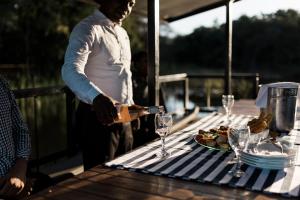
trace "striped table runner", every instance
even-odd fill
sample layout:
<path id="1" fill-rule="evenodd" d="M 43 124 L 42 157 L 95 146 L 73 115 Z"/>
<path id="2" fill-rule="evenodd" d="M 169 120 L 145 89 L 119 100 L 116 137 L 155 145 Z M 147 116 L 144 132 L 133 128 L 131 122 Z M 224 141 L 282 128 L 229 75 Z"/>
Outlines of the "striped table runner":
<path id="1" fill-rule="evenodd" d="M 268 193 L 278 193 L 287 196 L 297 197 L 300 196 L 300 154 L 298 152 L 296 166 L 282 170 L 273 170 L 261 169 L 246 165 L 242 165 L 242 169 L 247 173 L 240 178 L 232 177 L 227 172 L 235 166 L 230 162 L 234 156 L 234 153 L 218 151 L 209 149 L 198 144 L 194 141 L 193 136 L 197 134 L 198 130 L 202 129 L 206 130 L 220 126 L 225 121 L 225 116 L 220 113 L 212 113 L 184 129 L 171 135 L 166 138 L 166 147 L 168 152 L 171 152 L 171 156 L 165 159 L 158 159 L 155 154 L 160 150 L 161 141 L 156 141 L 131 152 L 120 157 L 105 164 L 106 166 L 111 167 L 126 169 L 139 172 L 176 178 L 201 182 L 207 182 L 221 185 L 225 184 L 234 187 L 241 187 L 249 190 L 260 191 Z M 247 115 L 232 115 L 231 118 L 232 123 L 241 123 L 245 122 L 254 117 Z M 297 135 L 297 129 L 293 133 Z M 295 140 L 300 140 L 298 136 Z"/>

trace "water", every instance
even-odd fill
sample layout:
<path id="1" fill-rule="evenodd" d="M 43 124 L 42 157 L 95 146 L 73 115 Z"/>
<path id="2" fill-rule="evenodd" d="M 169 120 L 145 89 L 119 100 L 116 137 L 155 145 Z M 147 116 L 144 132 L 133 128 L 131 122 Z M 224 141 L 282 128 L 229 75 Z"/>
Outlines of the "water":
<path id="1" fill-rule="evenodd" d="M 243 126 L 241 127 L 233 128 L 231 129 L 229 134 L 228 135 L 228 140 L 229 144 L 231 147 L 235 152 L 237 154 L 239 150 L 243 150 L 245 147 L 248 141 L 250 132 L 248 128 Z M 237 126 L 239 126 L 238 124 Z"/>
<path id="2" fill-rule="evenodd" d="M 228 137 L 228 141 L 230 146 L 236 154 L 237 153 L 238 153 L 239 150 L 243 150 L 246 144 L 246 142 L 244 141 L 237 141 L 233 139 L 230 137 Z"/>
<path id="3" fill-rule="evenodd" d="M 163 126 L 161 127 L 156 129 L 156 133 L 160 136 L 165 136 L 168 131 L 168 127 L 167 126 Z"/>

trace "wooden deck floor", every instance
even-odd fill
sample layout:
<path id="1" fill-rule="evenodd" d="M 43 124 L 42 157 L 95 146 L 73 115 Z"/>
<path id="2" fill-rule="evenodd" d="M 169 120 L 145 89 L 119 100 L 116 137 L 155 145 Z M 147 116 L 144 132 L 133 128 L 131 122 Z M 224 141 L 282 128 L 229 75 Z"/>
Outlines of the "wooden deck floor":
<path id="1" fill-rule="evenodd" d="M 241 100 L 236 100 L 233 107 L 232 112 L 234 114 L 238 114 L 251 115 L 255 116 L 259 115 L 260 110 L 255 104 L 255 100 L 253 99 L 239 99 Z M 225 112 L 223 108 L 221 108 L 217 111 L 220 112 Z"/>

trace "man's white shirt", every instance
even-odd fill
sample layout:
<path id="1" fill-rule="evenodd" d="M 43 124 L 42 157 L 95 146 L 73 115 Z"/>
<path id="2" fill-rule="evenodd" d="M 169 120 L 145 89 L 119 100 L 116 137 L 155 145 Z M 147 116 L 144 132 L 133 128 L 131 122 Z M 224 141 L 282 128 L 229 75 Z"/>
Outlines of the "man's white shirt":
<path id="1" fill-rule="evenodd" d="M 74 28 L 70 36 L 69 43 L 65 56 L 65 62 L 62 68 L 62 77 L 65 82 L 81 101 L 92 105 L 93 100 L 98 94 L 103 93 L 122 103 L 129 104 L 133 104 L 132 89 L 131 70 L 130 72 L 131 55 L 129 39 L 126 31 L 119 25 L 112 22 L 97 9 L 93 14 L 84 19 L 78 24 Z"/>

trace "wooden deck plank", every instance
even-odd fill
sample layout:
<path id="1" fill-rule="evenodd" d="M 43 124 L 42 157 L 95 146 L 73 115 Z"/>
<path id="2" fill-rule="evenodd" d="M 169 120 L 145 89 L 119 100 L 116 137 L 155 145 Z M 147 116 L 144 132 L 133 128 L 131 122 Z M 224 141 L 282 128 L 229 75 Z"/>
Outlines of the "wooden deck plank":
<path id="1" fill-rule="evenodd" d="M 232 113 L 235 114 L 240 114 L 249 115 L 258 116 L 260 111 L 260 110 L 255 104 L 255 100 L 253 99 L 239 99 L 241 100 L 236 100 L 232 109 Z"/>
<path id="2" fill-rule="evenodd" d="M 149 199 L 147 198 L 156 199 L 169 199 L 169 198 L 158 195 L 152 194 L 148 192 L 143 192 L 135 190 L 124 188 L 117 184 L 115 185 L 108 184 L 105 182 L 96 182 L 90 181 L 83 179 L 72 178 L 59 184 L 58 185 L 58 186 L 67 188 L 74 191 L 79 191 L 84 192 L 105 198 L 114 199 Z M 113 177 L 112 175 L 101 174 L 106 178 Z"/>
<path id="3" fill-rule="evenodd" d="M 156 182 L 154 183 L 146 179 L 142 180 L 133 179 L 120 176 L 115 176 L 106 174 L 102 174 L 88 179 L 90 181 L 112 186 L 113 187 L 118 187 L 134 191 L 152 194 L 153 195 L 157 195 L 162 196 L 168 198 L 177 199 L 181 199 L 181 200 L 193 198 L 197 196 L 197 195 L 201 195 L 204 194 L 197 191 L 194 191 L 187 189 L 169 185 L 170 184 L 158 183 Z M 219 196 L 215 194 L 209 194 L 205 195 L 215 199 L 219 199 Z"/>
<path id="4" fill-rule="evenodd" d="M 49 188 L 48 189 L 41 192 L 36 195 L 34 195 L 28 199 L 33 200 L 100 200 L 104 199 L 103 200 L 107 199 L 107 198 L 96 195 L 90 194 L 80 190 L 74 190 L 63 187 L 55 186 Z"/>
<path id="5" fill-rule="evenodd" d="M 25 199 L 30 200 L 47 200 L 48 198 L 42 196 L 36 195 L 34 195 L 30 197 L 26 197 Z"/>
<path id="6" fill-rule="evenodd" d="M 196 195 L 204 196 L 215 196 L 215 195 L 223 197 L 227 199 L 243 199 L 247 198 L 254 199 L 288 199 L 279 195 L 267 195 L 257 192 L 250 191 L 243 189 L 236 188 L 232 188 L 227 186 L 223 186 L 215 185 L 207 183 L 201 183 L 176 179 L 167 177 L 157 176 L 122 170 L 116 169 L 112 171 L 105 174 L 105 178 L 111 175 L 115 176 L 119 183 L 118 184 L 111 182 L 112 178 L 108 181 L 100 175 L 88 179 L 92 181 L 96 181 L 99 179 L 107 184 L 111 184 L 122 185 L 123 188 L 126 182 L 131 182 L 136 183 L 136 185 L 142 185 L 142 182 L 146 182 L 148 184 L 157 185 L 161 187 L 167 187 L 170 192 L 180 189 L 184 189 L 192 192 Z M 99 166 L 95 167 L 100 169 L 106 167 Z M 133 186 L 128 184 L 124 187 L 131 187 Z M 134 189 L 140 188 L 138 186 Z M 128 178 L 123 180 L 122 178 Z"/>
<path id="7" fill-rule="evenodd" d="M 276 195 L 266 195 L 245 190 L 221 186 L 217 186 L 210 184 L 205 184 L 179 180 L 163 177 L 144 174 L 133 172 L 129 172 L 125 170 L 106 170 L 106 167 L 98 166 L 91 171 L 85 172 L 77 177 L 71 178 L 34 196 L 28 199 L 37 200 L 56 200 L 67 199 L 65 200 L 82 199 L 90 200 L 99 199 L 152 199 L 156 200 L 165 199 L 214 199 L 218 200 L 225 199 L 253 199 L 260 200 L 283 199 L 287 199 Z M 100 171 L 98 173 L 94 171 Z"/>

